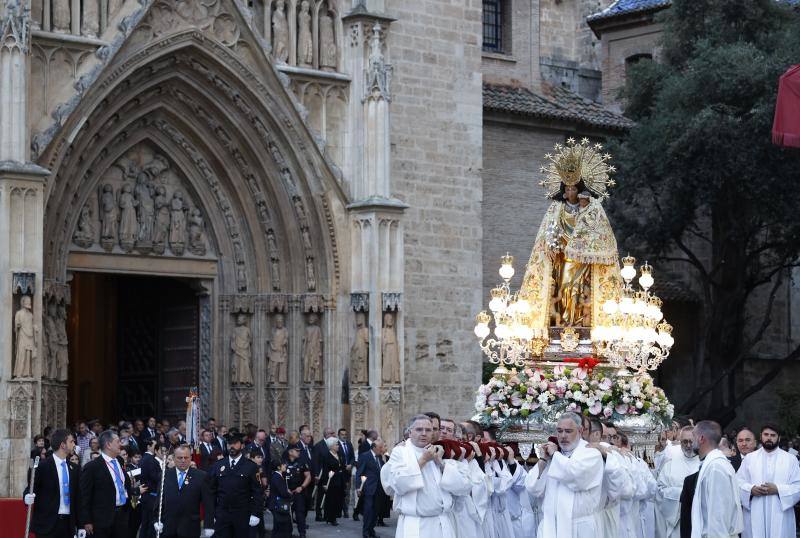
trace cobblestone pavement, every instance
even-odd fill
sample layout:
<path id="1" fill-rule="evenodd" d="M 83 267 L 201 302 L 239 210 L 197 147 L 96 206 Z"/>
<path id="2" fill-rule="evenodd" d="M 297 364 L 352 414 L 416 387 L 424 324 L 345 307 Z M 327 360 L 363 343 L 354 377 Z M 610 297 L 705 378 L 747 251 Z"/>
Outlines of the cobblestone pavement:
<path id="1" fill-rule="evenodd" d="M 335 527 L 328 525 L 324 522 L 316 522 L 314 519 L 314 512 L 309 512 L 307 519 L 308 527 L 307 538 L 361 538 L 362 520 L 353 521 L 352 517 L 338 519 L 339 526 Z M 393 538 L 395 534 L 396 516 L 386 520 L 385 519 L 386 527 L 375 527 L 376 535 L 380 538 Z M 267 518 L 267 526 L 271 528 L 271 521 Z M 297 530 L 295 526 L 293 536 L 298 536 Z"/>

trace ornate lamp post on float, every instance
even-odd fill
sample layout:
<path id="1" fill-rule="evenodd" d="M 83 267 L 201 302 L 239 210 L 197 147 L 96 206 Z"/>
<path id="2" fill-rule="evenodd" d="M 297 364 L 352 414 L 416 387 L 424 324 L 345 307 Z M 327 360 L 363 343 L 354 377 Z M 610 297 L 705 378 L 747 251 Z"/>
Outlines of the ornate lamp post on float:
<path id="1" fill-rule="evenodd" d="M 548 154 L 543 185 L 552 201 L 541 223 L 519 291 L 512 291 L 510 283 L 515 273 L 512 255 L 502 256 L 499 273 L 503 281 L 491 290 L 488 308 L 476 316 L 475 334 L 489 362 L 497 365 L 490 382 L 480 387 L 476 401 L 476 420 L 501 427 L 501 438 L 508 442 L 517 441 L 525 457 L 534 443 L 544 442 L 559 413 L 569 410 L 612 421 L 627 434 L 637 452 L 652 455 L 661 427 L 671 421 L 673 407 L 648 375 L 667 358 L 674 343 L 672 328 L 664 319 L 661 300 L 651 292 L 654 283 L 653 268 L 646 262 L 640 267 L 638 280 L 634 257 L 626 256 L 619 262 L 616 240 L 601 203 L 614 183 L 608 174 L 615 169 L 608 165 L 610 155 L 600 155 L 601 145 L 569 139 L 565 145 L 555 145 L 556 155 Z"/>

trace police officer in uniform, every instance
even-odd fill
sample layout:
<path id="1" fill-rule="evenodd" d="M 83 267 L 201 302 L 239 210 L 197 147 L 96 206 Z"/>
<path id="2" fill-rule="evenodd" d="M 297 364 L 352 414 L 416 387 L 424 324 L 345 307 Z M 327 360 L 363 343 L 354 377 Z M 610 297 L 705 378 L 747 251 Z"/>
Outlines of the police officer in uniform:
<path id="1" fill-rule="evenodd" d="M 216 462 L 208 471 L 209 486 L 215 501 L 214 524 L 215 538 L 241 538 L 249 536 L 251 527 L 255 527 L 261 523 L 264 505 L 262 488 L 257 476 L 259 471 L 258 465 L 242 454 L 242 436 L 237 434 L 228 441 L 228 456 Z"/>
<path id="2" fill-rule="evenodd" d="M 302 459 L 300 459 L 301 449 L 300 444 L 290 445 L 284 455 L 284 459 L 286 463 L 286 480 L 289 490 L 293 494 L 292 501 L 292 507 L 300 538 L 306 537 L 306 498 L 304 492 L 312 484 L 312 478 L 310 469 L 307 463 Z"/>

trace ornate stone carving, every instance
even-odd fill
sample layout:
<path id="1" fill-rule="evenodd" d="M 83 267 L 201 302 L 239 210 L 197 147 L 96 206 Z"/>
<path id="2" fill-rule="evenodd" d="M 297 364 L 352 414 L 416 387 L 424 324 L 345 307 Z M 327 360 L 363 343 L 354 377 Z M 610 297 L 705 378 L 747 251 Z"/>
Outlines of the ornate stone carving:
<path id="1" fill-rule="evenodd" d="M 83 248 L 90 248 L 94 244 L 95 236 L 95 232 L 92 220 L 90 207 L 87 205 L 82 208 L 79 217 L 77 226 L 73 236 L 73 242 L 77 245 Z"/>
<path id="2" fill-rule="evenodd" d="M 384 384 L 396 384 L 400 383 L 400 360 L 396 329 L 394 322 L 394 315 L 387 311 L 384 315 L 384 325 L 382 329 L 382 380 Z"/>
<path id="3" fill-rule="evenodd" d="M 236 325 L 232 332 L 230 342 L 231 356 L 232 384 L 253 385 L 252 366 L 251 362 L 252 356 L 252 336 L 251 331 L 247 323 L 247 317 L 243 314 L 236 315 Z"/>
<path id="4" fill-rule="evenodd" d="M 70 33 L 70 28 L 71 11 L 70 8 L 70 0 L 53 0 L 52 5 L 52 19 L 53 31 L 60 33 Z"/>
<path id="5" fill-rule="evenodd" d="M 354 311 L 359 312 L 369 312 L 369 293 L 365 293 L 351 293 L 351 306 Z"/>
<path id="6" fill-rule="evenodd" d="M 274 315 L 274 325 L 268 345 L 268 363 L 267 382 L 284 384 L 288 382 L 288 350 L 289 336 L 288 331 L 284 324 L 284 317 L 281 313 Z"/>
<path id="7" fill-rule="evenodd" d="M 36 277 L 35 273 L 19 272 L 14 272 L 12 278 L 12 293 L 16 295 L 22 294 L 33 295 L 35 292 L 35 285 Z"/>
<path id="8" fill-rule="evenodd" d="M 337 65 L 337 46 L 334 31 L 334 19 L 326 9 L 322 9 L 319 18 L 319 37 L 320 59 L 319 64 L 321 69 L 329 71 L 336 71 Z"/>
<path id="9" fill-rule="evenodd" d="M 267 308 L 269 312 L 276 313 L 284 313 L 284 314 L 288 312 L 288 296 L 281 294 L 270 294 L 267 299 Z"/>
<path id="10" fill-rule="evenodd" d="M 0 20 L 0 41 L 3 45 L 3 48 L 11 50 L 16 49 L 24 53 L 28 52 L 30 44 L 30 17 L 25 3 L 18 0 L 7 0 L 4 4 L 4 9 L 2 17 Z"/>
<path id="11" fill-rule="evenodd" d="M 285 0 L 276 0 L 275 7 L 272 17 L 272 51 L 274 60 L 279 63 L 287 63 L 289 58 L 289 28 L 286 15 Z"/>
<path id="12" fill-rule="evenodd" d="M 185 249 L 186 215 L 187 208 L 183 199 L 183 193 L 180 191 L 175 191 L 170 202 L 170 222 L 169 245 L 172 251 L 177 255 L 182 255 Z"/>
<path id="13" fill-rule="evenodd" d="M 307 294 L 302 296 L 302 309 L 304 313 L 312 313 L 310 312 L 321 313 L 324 309 L 324 299 L 321 295 L 313 294 Z"/>
<path id="14" fill-rule="evenodd" d="M 309 10 L 309 0 L 301 0 L 300 9 L 298 16 L 298 42 L 297 46 L 298 54 L 298 65 L 305 67 L 311 67 L 313 64 L 313 42 L 311 28 L 311 16 Z"/>
<path id="15" fill-rule="evenodd" d="M 233 426 L 242 431 L 247 423 L 253 422 L 254 418 L 254 402 L 252 393 L 252 389 L 248 389 L 236 388 L 231 390 L 231 421 Z"/>
<path id="16" fill-rule="evenodd" d="M 307 324 L 303 340 L 303 383 L 322 383 L 323 379 L 323 338 L 322 331 L 319 325 L 319 315 L 312 312 L 307 316 Z"/>
<path id="17" fill-rule="evenodd" d="M 402 294 L 400 293 L 387 292 L 382 294 L 382 306 L 384 311 L 395 312 L 399 310 L 402 303 Z"/>
<path id="18" fill-rule="evenodd" d="M 352 430 L 357 431 L 368 428 L 369 402 L 369 389 L 362 389 L 355 389 L 351 394 L 350 405 L 351 403 L 352 421 Z"/>
<path id="19" fill-rule="evenodd" d="M 45 345 L 43 371 L 42 376 L 59 381 L 67 381 L 68 375 L 68 338 L 66 328 L 66 305 L 51 298 L 47 301 L 47 309 L 44 318 L 44 341 Z"/>
<path id="20" fill-rule="evenodd" d="M 55 428 L 61 428 L 66 426 L 66 409 L 67 389 L 66 384 L 43 381 L 41 388 L 41 424 L 42 428 L 50 427 Z"/>
<path id="21" fill-rule="evenodd" d="M 369 377 L 368 373 L 369 355 L 369 329 L 366 324 L 366 315 L 362 312 L 356 312 L 355 316 L 356 322 L 356 330 L 353 344 L 350 351 L 350 384 L 361 384 L 368 383 Z"/>
<path id="22" fill-rule="evenodd" d="M 268 251 L 270 258 L 270 273 L 272 284 L 272 288 L 275 292 L 280 290 L 280 256 L 274 230 L 270 229 L 267 232 Z"/>
<path id="23" fill-rule="evenodd" d="M 23 439 L 29 437 L 29 429 L 33 399 L 33 387 L 26 384 L 18 384 L 10 390 L 9 401 L 10 416 L 9 425 L 9 438 Z"/>
<path id="24" fill-rule="evenodd" d="M 202 416 L 207 417 L 211 416 L 209 403 L 212 396 L 211 383 L 212 330 L 211 300 L 209 295 L 200 295 L 199 300 L 199 389 Z"/>
<path id="25" fill-rule="evenodd" d="M 126 182 L 122 188 L 119 198 L 120 219 L 119 230 L 119 243 L 124 252 L 128 252 L 132 251 L 138 237 L 138 222 L 136 212 L 136 207 L 137 203 L 134 197 L 132 186 Z"/>
<path id="26" fill-rule="evenodd" d="M 391 101 L 390 86 L 392 74 L 392 67 L 386 63 L 382 48 L 383 43 L 382 28 L 380 24 L 376 22 L 372 29 L 372 34 L 369 39 L 369 45 L 370 49 L 368 69 L 366 75 L 366 82 L 364 99 L 383 99 L 387 101 Z"/>
<path id="27" fill-rule="evenodd" d="M 136 245 L 137 249 L 142 252 L 149 252 L 152 248 L 153 228 L 154 224 L 155 208 L 153 196 L 155 193 L 155 187 L 148 175 L 145 171 L 139 171 L 135 176 L 136 185 L 134 189 L 134 194 L 136 201 L 138 228 L 138 235 Z"/>
<path id="28" fill-rule="evenodd" d="M 202 214 L 199 208 L 194 208 L 190 211 L 189 220 L 189 252 L 198 256 L 205 256 L 206 252 L 206 241 L 204 221 Z"/>
<path id="29" fill-rule="evenodd" d="M 164 254 L 169 236 L 170 222 L 170 202 L 167 196 L 165 186 L 159 185 L 156 189 L 156 194 L 154 200 L 155 219 L 154 223 L 152 249 L 157 254 Z"/>
<path id="30" fill-rule="evenodd" d="M 18 378 L 27 378 L 32 377 L 33 367 L 33 362 L 37 357 L 37 351 L 38 329 L 35 325 L 32 309 L 32 300 L 30 295 L 23 295 L 20 299 L 20 307 L 16 312 L 14 318 L 14 360 L 13 377 Z"/>
<path id="31" fill-rule="evenodd" d="M 306 258 L 306 273 L 307 287 L 309 291 L 316 291 L 316 280 L 314 266 L 314 259 L 311 255 Z"/>
<path id="32" fill-rule="evenodd" d="M 93 37 L 97 37 L 100 31 L 99 20 L 99 4 L 98 0 L 82 0 L 83 7 L 81 31 L 84 36 Z"/>
<path id="33" fill-rule="evenodd" d="M 99 201 L 100 205 L 101 233 L 101 244 L 105 250 L 111 252 L 118 240 L 118 218 L 119 212 L 112 185 L 109 182 L 103 185 Z"/>
<path id="34" fill-rule="evenodd" d="M 381 400 L 382 422 L 382 434 L 387 443 L 393 444 L 397 439 L 399 431 L 398 422 L 400 406 L 401 401 L 399 388 L 384 389 Z"/>

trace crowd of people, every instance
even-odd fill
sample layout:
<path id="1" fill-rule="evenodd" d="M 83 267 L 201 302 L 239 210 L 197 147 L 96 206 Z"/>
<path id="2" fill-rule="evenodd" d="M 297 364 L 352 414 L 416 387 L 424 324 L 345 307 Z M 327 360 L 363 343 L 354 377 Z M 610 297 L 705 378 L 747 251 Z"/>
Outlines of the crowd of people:
<path id="1" fill-rule="evenodd" d="M 362 431 L 355 448 L 346 429 L 325 428 L 316 442 L 307 424 L 288 434 L 282 426 L 265 430 L 249 423 L 243 431 L 229 430 L 211 418 L 204 424 L 197 447 L 186 445 L 186 425 L 153 418 L 104 427 L 98 421 L 80 422 L 71 430 L 56 430 L 35 438 L 31 456 L 41 459 L 23 500 L 32 507 L 31 528 L 39 538 L 85 536 L 129 538 L 216 536 L 258 538 L 266 535 L 265 514 L 270 514 L 272 537 L 290 537 L 294 529 L 305 537 L 307 512 L 314 511 L 316 520 L 336 527 L 341 517 L 362 518 L 362 537 L 369 538 L 393 511 L 397 518 L 396 536 L 406 538 L 565 538 L 695 538 L 700 537 L 795 538 L 795 506 L 800 498 L 800 467 L 795 449 L 785 444 L 776 425 L 764 425 L 757 434 L 748 427 L 724 436 L 719 425 L 711 421 L 672 423 L 653 454 L 638 454 L 626 435 L 612 425 L 569 412 L 560 416 L 553 437 L 524 459 L 515 443 L 499 444 L 493 431 L 471 421 L 459 422 L 427 412 L 410 419 L 401 442 L 389 448 L 376 430 Z"/>

